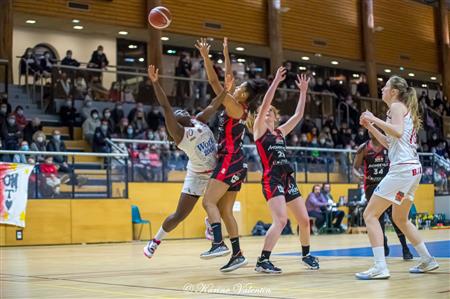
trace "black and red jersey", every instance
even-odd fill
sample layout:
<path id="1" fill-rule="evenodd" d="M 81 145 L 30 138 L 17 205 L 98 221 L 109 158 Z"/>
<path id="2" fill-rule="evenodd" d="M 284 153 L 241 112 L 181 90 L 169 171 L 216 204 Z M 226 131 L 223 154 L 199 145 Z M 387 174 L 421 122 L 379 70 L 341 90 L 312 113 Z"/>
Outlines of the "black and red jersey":
<path id="1" fill-rule="evenodd" d="M 380 145 L 380 150 L 377 151 L 373 146 L 372 141 L 366 141 L 362 146 L 363 153 L 364 171 L 364 186 L 373 185 L 377 185 L 386 175 L 389 169 L 389 165 L 388 150 L 381 146 Z"/>
<path id="2" fill-rule="evenodd" d="M 242 150 L 243 140 L 245 135 L 246 125 L 246 121 L 248 113 L 247 107 L 244 107 L 244 111 L 243 116 L 239 119 L 235 119 L 228 116 L 225 110 L 219 115 L 219 123 L 218 146 L 218 154 L 221 155 L 230 154 L 234 154 L 238 153 Z"/>
<path id="3" fill-rule="evenodd" d="M 285 139 L 281 132 L 277 129 L 272 133 L 268 128 L 265 133 L 255 142 L 257 147 L 258 153 L 260 157 L 264 172 L 264 176 L 269 175 L 274 169 L 281 170 L 284 172 L 291 173 L 294 171 L 291 167 L 287 158 L 287 154 L 286 145 Z"/>

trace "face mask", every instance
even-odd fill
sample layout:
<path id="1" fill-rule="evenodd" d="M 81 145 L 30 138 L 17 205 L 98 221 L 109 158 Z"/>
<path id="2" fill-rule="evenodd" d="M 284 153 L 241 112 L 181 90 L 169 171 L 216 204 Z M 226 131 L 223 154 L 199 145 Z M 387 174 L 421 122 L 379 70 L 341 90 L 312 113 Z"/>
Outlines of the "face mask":
<path id="1" fill-rule="evenodd" d="M 6 107 L 2 107 L 0 110 L 0 112 L 5 113 L 7 112 L 7 108 Z"/>
<path id="2" fill-rule="evenodd" d="M 72 102 L 70 101 L 69 101 L 66 103 L 68 107 L 71 107 L 72 106 Z"/>
<path id="3" fill-rule="evenodd" d="M 98 118 L 98 114 L 93 114 L 92 117 L 93 119 L 97 119 Z"/>
<path id="4" fill-rule="evenodd" d="M 50 56 L 51 55 L 47 54 L 45 56 L 46 59 L 50 58 Z"/>
<path id="5" fill-rule="evenodd" d="M 320 139 L 320 143 L 323 143 L 321 144 L 325 143 L 326 140 L 324 139 Z"/>
<path id="6" fill-rule="evenodd" d="M 101 127 L 102 131 L 107 131 L 108 127 L 109 126 L 102 125 Z"/>
<path id="7" fill-rule="evenodd" d="M 11 126 L 15 124 L 15 119 L 8 119 L 9 126 L 10 124 Z"/>
<path id="8" fill-rule="evenodd" d="M 359 132 L 359 135 L 362 136 L 364 135 L 364 132 Z"/>
<path id="9" fill-rule="evenodd" d="M 27 145 L 23 145 L 22 147 L 21 145 L 21 150 L 24 151 L 28 151 L 29 150 L 29 146 Z"/>
<path id="10" fill-rule="evenodd" d="M 66 56 L 68 57 L 66 58 L 71 59 L 72 57 L 72 55 L 70 54 Z"/>
<path id="11" fill-rule="evenodd" d="M 106 113 L 105 114 L 105 118 L 108 118 L 112 115 L 108 112 Z"/>
<path id="12" fill-rule="evenodd" d="M 144 109 L 140 107 L 138 108 L 137 109 L 138 112 L 143 112 L 144 110 Z"/>
<path id="13" fill-rule="evenodd" d="M 154 135 L 151 133 L 150 133 L 146 136 L 148 136 L 148 140 L 149 138 L 150 140 L 154 138 Z"/>
<path id="14" fill-rule="evenodd" d="M 60 135 L 55 135 L 53 136 L 54 140 L 59 141 L 60 139 Z"/>
<path id="15" fill-rule="evenodd" d="M 91 107 L 92 105 L 93 104 L 89 101 L 87 102 L 86 103 L 86 107 Z"/>
<path id="16" fill-rule="evenodd" d="M 307 142 L 307 137 L 302 137 L 302 139 L 301 140 L 305 142 L 306 140 Z"/>
<path id="17" fill-rule="evenodd" d="M 42 143 L 44 140 L 45 139 L 41 136 L 39 137 L 37 137 L 37 142 Z"/>
<path id="18" fill-rule="evenodd" d="M 101 55 L 103 54 L 103 51 L 102 50 L 98 50 L 98 54 Z"/>
<path id="19" fill-rule="evenodd" d="M 127 133 L 130 135 L 133 134 L 133 129 L 127 129 Z"/>
<path id="20" fill-rule="evenodd" d="M 433 136 L 432 139 L 435 140 L 437 139 L 437 136 Z"/>
<path id="21" fill-rule="evenodd" d="M 122 110 L 124 108 L 121 106 L 117 106 L 116 110 L 117 109 L 118 110 Z"/>
<path id="22" fill-rule="evenodd" d="M 19 115 L 23 115 L 23 111 L 22 110 L 18 110 L 17 113 Z"/>

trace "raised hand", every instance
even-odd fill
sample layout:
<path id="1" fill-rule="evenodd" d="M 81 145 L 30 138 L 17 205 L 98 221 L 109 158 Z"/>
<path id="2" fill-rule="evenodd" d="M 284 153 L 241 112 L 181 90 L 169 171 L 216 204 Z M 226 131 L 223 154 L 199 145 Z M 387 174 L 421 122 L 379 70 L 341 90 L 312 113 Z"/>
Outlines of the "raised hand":
<path id="1" fill-rule="evenodd" d="M 209 54 L 210 46 L 205 38 L 201 38 L 201 39 L 196 41 L 195 47 L 199 50 L 200 53 L 203 58 L 207 58 Z"/>
<path id="2" fill-rule="evenodd" d="M 228 50 L 228 38 L 226 37 L 224 37 L 223 46 L 224 50 Z"/>
<path id="3" fill-rule="evenodd" d="M 285 78 L 286 76 L 286 72 L 287 72 L 285 67 L 282 66 L 278 68 L 275 76 L 274 81 L 278 83 L 282 82 Z"/>
<path id="4" fill-rule="evenodd" d="M 154 65 L 150 65 L 148 68 L 148 75 L 151 81 L 153 82 L 157 82 L 159 78 L 158 72 L 159 74 L 159 69 L 157 69 Z"/>
<path id="5" fill-rule="evenodd" d="M 373 122 L 373 121 L 375 117 L 370 111 L 367 110 L 361 114 L 361 118 L 363 118 L 363 119 L 368 121 L 369 122 Z"/>
<path id="6" fill-rule="evenodd" d="M 224 87 L 227 92 L 230 92 L 233 87 L 234 81 L 234 77 L 232 75 L 228 74 L 225 79 Z"/>
<path id="7" fill-rule="evenodd" d="M 363 125 L 362 126 L 367 128 L 370 123 L 363 115 L 361 115 L 359 123 L 361 124 L 359 125 Z"/>
<path id="8" fill-rule="evenodd" d="M 310 80 L 310 78 L 305 74 L 300 74 L 302 75 L 297 75 L 297 81 L 295 81 L 295 82 L 297 86 L 301 92 L 306 92 L 308 89 L 309 84 Z"/>

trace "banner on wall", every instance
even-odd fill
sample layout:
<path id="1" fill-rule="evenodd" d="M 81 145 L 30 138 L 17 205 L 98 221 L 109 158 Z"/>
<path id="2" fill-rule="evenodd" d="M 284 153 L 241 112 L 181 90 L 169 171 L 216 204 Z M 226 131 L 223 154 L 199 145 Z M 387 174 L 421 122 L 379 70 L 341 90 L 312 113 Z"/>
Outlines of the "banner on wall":
<path id="1" fill-rule="evenodd" d="M 21 227 L 25 227 L 25 222 L 26 210 L 28 195 L 28 181 L 34 167 L 33 165 L 0 162 L 0 223 L 13 225 Z"/>

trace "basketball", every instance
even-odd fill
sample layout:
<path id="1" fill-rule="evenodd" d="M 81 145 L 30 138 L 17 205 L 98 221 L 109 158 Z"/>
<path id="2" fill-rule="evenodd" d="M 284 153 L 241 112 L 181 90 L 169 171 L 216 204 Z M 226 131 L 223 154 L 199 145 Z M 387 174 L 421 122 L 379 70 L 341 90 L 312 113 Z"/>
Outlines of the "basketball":
<path id="1" fill-rule="evenodd" d="M 158 6 L 158 7 L 153 8 L 150 12 L 148 16 L 148 21 L 150 25 L 156 29 L 160 30 L 168 27 L 172 21 L 172 17 L 170 12 L 167 8 L 162 6 Z"/>

